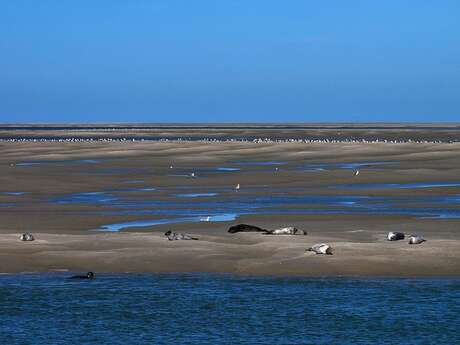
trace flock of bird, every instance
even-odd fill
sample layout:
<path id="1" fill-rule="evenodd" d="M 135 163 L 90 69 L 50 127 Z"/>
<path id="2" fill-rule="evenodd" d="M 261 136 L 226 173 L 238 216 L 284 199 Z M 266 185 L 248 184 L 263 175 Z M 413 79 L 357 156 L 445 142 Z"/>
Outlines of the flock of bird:
<path id="1" fill-rule="evenodd" d="M 188 141 L 209 143 L 228 142 L 277 143 L 304 143 L 308 144 L 323 143 L 367 143 L 371 144 L 386 143 L 394 144 L 409 143 L 425 144 L 444 143 L 458 143 L 458 139 L 436 140 L 416 140 L 407 138 L 397 139 L 370 138 L 368 139 L 345 138 L 337 139 L 319 139 L 297 138 L 276 139 L 268 138 L 257 138 L 253 139 L 235 138 L 222 139 L 212 138 L 171 138 L 167 138 L 117 137 L 81 137 L 53 138 L 49 137 L 45 138 L 40 138 L 26 137 L 20 138 L 2 137 L 0 142 L 143 142 L 147 141 L 170 142 L 188 142 Z"/>

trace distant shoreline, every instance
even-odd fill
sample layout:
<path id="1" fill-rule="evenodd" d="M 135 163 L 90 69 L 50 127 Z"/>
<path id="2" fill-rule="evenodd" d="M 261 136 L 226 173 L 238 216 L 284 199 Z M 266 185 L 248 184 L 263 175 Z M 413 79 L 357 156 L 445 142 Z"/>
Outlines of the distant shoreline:
<path id="1" fill-rule="evenodd" d="M 25 124 L 17 125 L 0 125 L 0 141 L 23 141 L 27 142 L 46 141 L 84 141 L 117 141 L 121 142 L 134 141 L 208 141 L 225 142 L 231 141 L 244 142 L 283 142 L 328 143 L 332 142 L 343 143 L 406 143 L 410 142 L 421 143 L 447 143 L 460 142 L 460 124 L 295 124 L 211 124 L 207 125 L 201 124 L 192 125 L 188 124 L 112 125 L 32 125 Z"/>
<path id="2" fill-rule="evenodd" d="M 222 142 L 259 143 L 303 143 L 307 144 L 336 143 L 361 143 L 375 144 L 379 143 L 400 144 L 408 143 L 423 144 L 433 144 L 446 143 L 451 144 L 460 142 L 460 139 L 444 141 L 445 140 L 416 140 L 408 139 L 404 140 L 384 139 L 380 140 L 356 139 L 343 140 L 329 139 L 324 140 L 314 139 L 299 139 L 291 138 L 281 139 L 259 138 L 216 139 L 210 138 L 153 138 L 138 138 L 132 137 L 114 138 L 106 137 L 92 138 L 70 137 L 42 138 L 44 137 L 28 137 L 24 138 L 20 137 L 11 137 L 7 138 L 0 138 L 0 142 L 85 142 L 118 142 L 122 143 L 151 141 L 154 142 L 206 142 L 210 143 L 215 142 L 224 143 Z"/>

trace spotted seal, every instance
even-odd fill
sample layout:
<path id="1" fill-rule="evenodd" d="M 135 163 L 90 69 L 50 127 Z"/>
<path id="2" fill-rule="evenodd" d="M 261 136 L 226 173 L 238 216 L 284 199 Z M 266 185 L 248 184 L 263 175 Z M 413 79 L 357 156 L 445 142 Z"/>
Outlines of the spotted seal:
<path id="1" fill-rule="evenodd" d="M 30 233 L 26 232 L 28 233 L 24 233 L 20 236 L 20 240 L 23 241 L 33 241 L 35 240 L 34 236 Z"/>
<path id="2" fill-rule="evenodd" d="M 416 235 L 411 235 L 409 238 L 409 244 L 420 244 L 426 241 L 422 236 Z"/>
<path id="3" fill-rule="evenodd" d="M 164 234 L 170 241 L 177 240 L 198 240 L 198 238 L 195 238 L 187 234 L 177 233 L 173 232 L 170 230 L 169 230 Z"/>
<path id="4" fill-rule="evenodd" d="M 387 240 L 390 241 L 404 240 L 405 236 L 404 233 L 398 232 L 389 232 L 387 236 Z"/>
<path id="5" fill-rule="evenodd" d="M 322 243 L 320 244 L 316 244 L 305 250 L 307 251 L 311 251 L 316 253 L 317 254 L 333 255 L 332 249 L 332 247 L 327 244 Z"/>
<path id="6" fill-rule="evenodd" d="M 273 230 L 269 230 L 264 234 L 271 235 L 307 235 L 307 232 L 303 230 L 298 229 L 294 227 L 283 227 L 285 228 L 281 228 Z"/>

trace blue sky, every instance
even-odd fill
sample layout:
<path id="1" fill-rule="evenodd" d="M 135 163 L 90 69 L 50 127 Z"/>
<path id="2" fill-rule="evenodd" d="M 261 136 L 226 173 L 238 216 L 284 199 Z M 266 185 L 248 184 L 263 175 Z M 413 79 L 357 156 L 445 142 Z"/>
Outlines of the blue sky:
<path id="1" fill-rule="evenodd" d="M 0 122 L 221 122 L 385 121 L 460 121 L 460 1 L 387 0 L 383 1 L 303 0 L 228 0 L 222 1 L 180 0 L 53 0 L 0 0 Z"/>

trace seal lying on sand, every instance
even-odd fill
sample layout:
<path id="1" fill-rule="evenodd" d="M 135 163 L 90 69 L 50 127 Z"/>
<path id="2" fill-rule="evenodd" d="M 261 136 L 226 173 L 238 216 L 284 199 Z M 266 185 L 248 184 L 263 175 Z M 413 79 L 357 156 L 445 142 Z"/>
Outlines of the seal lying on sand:
<path id="1" fill-rule="evenodd" d="M 30 233 L 26 232 L 28 233 L 25 233 L 20 236 L 20 240 L 23 241 L 33 241 L 35 240 L 34 236 Z"/>
<path id="2" fill-rule="evenodd" d="M 95 274 L 93 272 L 89 272 L 85 275 L 77 275 L 67 278 L 70 279 L 95 279 Z"/>
<path id="3" fill-rule="evenodd" d="M 403 240 L 405 237 L 404 233 L 398 232 L 389 232 L 387 238 L 388 241 L 392 241 Z"/>
<path id="4" fill-rule="evenodd" d="M 424 238 L 418 235 L 411 235 L 409 238 L 409 242 L 407 243 L 412 244 L 420 244 L 426 241 Z"/>
<path id="5" fill-rule="evenodd" d="M 244 224 L 237 224 L 239 225 L 231 226 L 228 231 L 228 232 L 234 234 L 232 233 L 245 232 L 259 232 L 268 233 L 269 231 L 265 229 L 260 228 L 256 226 Z"/>
<path id="6" fill-rule="evenodd" d="M 171 232 L 173 231 L 169 230 L 163 235 L 167 236 L 168 240 L 172 241 L 175 240 L 198 240 L 198 238 L 191 237 L 190 235 L 186 234 Z"/>
<path id="7" fill-rule="evenodd" d="M 316 244 L 306 250 L 307 251 L 312 251 L 316 253 L 317 254 L 322 254 L 331 255 L 333 254 L 332 249 L 329 245 L 322 243 L 320 244 Z"/>
<path id="8" fill-rule="evenodd" d="M 264 234 L 271 235 L 307 235 L 307 232 L 303 230 L 300 230 L 294 227 L 286 227 L 282 228 L 273 230 L 269 230 Z"/>

